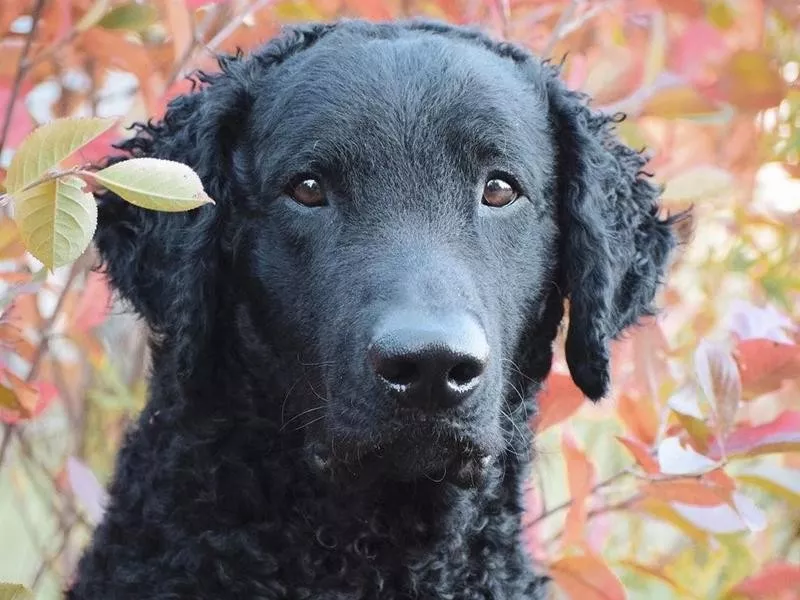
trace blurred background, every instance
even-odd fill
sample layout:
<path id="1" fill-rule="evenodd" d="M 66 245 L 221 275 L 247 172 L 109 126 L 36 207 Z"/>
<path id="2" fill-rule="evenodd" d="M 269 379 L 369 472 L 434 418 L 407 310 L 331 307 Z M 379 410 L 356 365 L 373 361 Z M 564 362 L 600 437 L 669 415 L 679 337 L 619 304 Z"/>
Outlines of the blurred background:
<path id="1" fill-rule="evenodd" d="M 614 347 L 614 395 L 598 406 L 588 404 L 569 380 L 559 354 L 535 419 L 537 460 L 528 488 L 525 539 L 535 557 L 555 580 L 554 598 L 800 599 L 800 183 L 800 4 L 795 0 L 305 0 L 1 0 L 0 13 L 0 183 L 16 148 L 33 128 L 53 118 L 77 115 L 118 116 L 121 125 L 78 152 L 80 164 L 102 158 L 113 140 L 128 134 L 122 125 L 162 114 L 168 99 L 191 88 L 184 77 L 195 69 L 214 69 L 214 53 L 253 49 L 291 22 L 356 17 L 374 20 L 419 16 L 475 25 L 563 64 L 563 79 L 592 96 L 595 109 L 628 114 L 617 130 L 629 145 L 649 148 L 656 180 L 664 185 L 665 207 L 674 212 L 694 204 L 696 233 L 680 255 L 659 304 L 665 312 L 635 329 Z M 126 308 L 114 302 L 91 249 L 73 265 L 46 275 L 22 247 L 16 226 L 4 211 L 0 225 L 0 581 L 22 583 L 41 599 L 57 598 L 104 506 L 104 492 L 121 436 L 145 401 L 148 358 L 145 333 Z"/>

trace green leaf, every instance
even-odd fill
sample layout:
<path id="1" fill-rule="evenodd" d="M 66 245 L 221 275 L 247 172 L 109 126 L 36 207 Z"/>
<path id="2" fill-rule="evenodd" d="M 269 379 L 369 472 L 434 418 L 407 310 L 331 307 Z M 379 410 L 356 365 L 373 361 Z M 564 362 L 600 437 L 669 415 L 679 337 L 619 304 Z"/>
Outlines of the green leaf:
<path id="1" fill-rule="evenodd" d="M 98 25 L 106 29 L 120 29 L 132 31 L 142 31 L 154 23 L 158 17 L 158 13 L 155 7 L 151 5 L 134 2 L 130 2 L 114 8 L 99 21 Z"/>
<path id="2" fill-rule="evenodd" d="M 181 163 L 153 158 L 138 158 L 120 162 L 91 175 L 100 184 L 132 204 L 147 209 L 168 212 L 178 212 L 187 211 L 214 201 L 206 194 L 199 176 L 189 167 Z"/>
<path id="3" fill-rule="evenodd" d="M 84 182 L 76 176 L 67 176 L 39 184 L 15 196 L 15 219 L 20 229 L 23 240 L 28 250 L 49 269 L 69 264 L 81 255 L 92 239 L 97 224 L 97 207 L 94 197 L 90 193 L 83 191 Z"/>
<path id="4" fill-rule="evenodd" d="M 8 583 L 0 582 L 0 600 L 33 600 L 33 596 L 31 592 L 26 589 L 23 585 L 19 584 Z"/>
<path id="5" fill-rule="evenodd" d="M 35 130 L 24 140 L 14 155 L 8 170 L 5 184 L 9 194 L 13 195 L 39 179 L 66 158 L 114 125 L 117 119 L 107 118 L 68 118 L 57 119 Z"/>

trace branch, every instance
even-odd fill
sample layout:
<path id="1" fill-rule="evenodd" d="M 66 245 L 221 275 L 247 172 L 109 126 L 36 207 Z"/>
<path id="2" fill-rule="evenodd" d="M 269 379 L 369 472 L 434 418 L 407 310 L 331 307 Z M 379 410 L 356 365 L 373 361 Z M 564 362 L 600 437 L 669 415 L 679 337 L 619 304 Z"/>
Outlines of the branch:
<path id="1" fill-rule="evenodd" d="M 255 0 L 249 7 L 235 18 L 231 20 L 228 24 L 215 35 L 213 39 L 206 44 L 205 48 L 209 53 L 213 54 L 219 46 L 249 18 L 256 12 L 268 6 L 273 0 Z"/>
<path id="2" fill-rule="evenodd" d="M 31 16 L 32 18 L 31 28 L 28 34 L 20 57 L 4 117 L 2 133 L 0 133 L 0 153 L 2 153 L 10 128 L 13 110 L 21 87 L 22 82 L 29 69 L 30 65 L 27 59 L 36 31 L 41 15 L 45 0 L 37 0 Z"/>
<path id="3" fill-rule="evenodd" d="M 526 524 L 526 529 L 538 525 L 539 523 L 552 515 L 567 509 L 572 505 L 573 499 L 570 498 L 564 502 L 540 513 L 536 518 Z M 590 490 L 589 495 L 592 495 L 616 482 L 631 473 L 630 469 L 626 468 L 598 483 Z"/>

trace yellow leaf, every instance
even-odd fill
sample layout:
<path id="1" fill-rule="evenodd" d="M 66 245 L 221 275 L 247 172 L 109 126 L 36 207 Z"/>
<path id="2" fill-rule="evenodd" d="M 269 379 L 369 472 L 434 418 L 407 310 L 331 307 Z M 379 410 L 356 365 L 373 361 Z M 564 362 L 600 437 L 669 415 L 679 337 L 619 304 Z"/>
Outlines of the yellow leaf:
<path id="1" fill-rule="evenodd" d="M 206 194 L 199 176 L 189 167 L 181 163 L 153 158 L 137 158 L 117 163 L 92 175 L 98 183 L 134 205 L 147 209 L 168 212 L 178 212 L 187 211 L 214 201 Z"/>
<path id="2" fill-rule="evenodd" d="M 23 585 L 19 584 L 8 583 L 0 582 L 0 600 L 33 600 L 33 595 Z"/>
<path id="3" fill-rule="evenodd" d="M 23 141 L 14 155 L 7 173 L 6 186 L 9 194 L 13 195 L 39 179 L 66 158 L 114 125 L 117 119 L 105 118 L 68 118 L 57 119 L 35 130 Z"/>
<path id="4" fill-rule="evenodd" d="M 84 182 L 76 176 L 66 176 L 58 179 L 44 182 L 14 196 L 15 220 L 19 226 L 26 248 L 50 270 L 76 260 L 87 247 L 93 237 L 97 221 L 97 207 L 93 195 L 83 191 Z"/>
<path id="5" fill-rule="evenodd" d="M 678 86 L 662 89 L 651 96 L 645 101 L 641 111 L 641 115 L 659 117 L 667 119 L 688 118 L 694 118 L 716 114 L 719 110 L 716 104 L 701 95 L 690 86 Z"/>
<path id="6" fill-rule="evenodd" d="M 151 5 L 134 2 L 128 2 L 113 9 L 101 19 L 99 20 L 98 25 L 106 29 L 122 29 L 132 31 L 142 31 L 154 23 L 158 17 L 158 13 L 155 7 Z"/>

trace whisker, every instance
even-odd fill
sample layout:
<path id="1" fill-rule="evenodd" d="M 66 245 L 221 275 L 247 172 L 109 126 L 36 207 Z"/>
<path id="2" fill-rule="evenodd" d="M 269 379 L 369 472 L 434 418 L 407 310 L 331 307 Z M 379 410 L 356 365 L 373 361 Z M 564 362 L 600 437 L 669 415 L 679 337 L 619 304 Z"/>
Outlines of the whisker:
<path id="1" fill-rule="evenodd" d="M 316 418 L 292 430 L 294 432 L 296 432 L 309 427 L 314 424 L 324 419 L 325 419 L 325 414 L 321 416 Z"/>
<path id="2" fill-rule="evenodd" d="M 303 416 L 316 411 L 326 408 L 325 404 L 319 406 L 313 407 L 299 413 L 293 416 L 289 419 L 284 422 L 279 430 L 282 431 L 291 423 L 297 419 L 303 417 Z"/>

